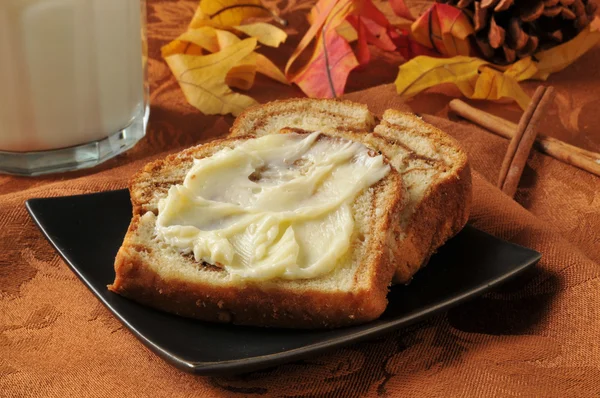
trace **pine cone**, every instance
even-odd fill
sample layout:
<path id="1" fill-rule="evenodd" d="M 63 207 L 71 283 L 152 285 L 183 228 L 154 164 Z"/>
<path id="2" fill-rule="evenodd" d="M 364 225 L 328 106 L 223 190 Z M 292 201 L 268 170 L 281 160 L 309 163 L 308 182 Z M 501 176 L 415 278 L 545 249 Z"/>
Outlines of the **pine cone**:
<path id="1" fill-rule="evenodd" d="M 471 19 L 476 33 L 474 39 L 484 58 L 498 64 L 508 64 L 533 54 L 538 51 L 549 48 L 573 38 L 593 20 L 597 5 L 591 0 L 436 0 L 441 3 L 446 3 L 462 9 Z"/>

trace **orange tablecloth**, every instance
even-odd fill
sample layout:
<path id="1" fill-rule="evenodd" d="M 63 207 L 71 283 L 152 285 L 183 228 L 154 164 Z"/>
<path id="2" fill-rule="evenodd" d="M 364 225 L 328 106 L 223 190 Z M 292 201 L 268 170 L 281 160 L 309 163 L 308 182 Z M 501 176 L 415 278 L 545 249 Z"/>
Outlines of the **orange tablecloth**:
<path id="1" fill-rule="evenodd" d="M 447 121 L 447 103 L 456 93 L 450 88 L 439 88 L 407 102 L 397 96 L 392 85 L 373 86 L 394 81 L 397 58 L 381 53 L 369 69 L 352 75 L 347 98 L 366 103 L 377 113 L 391 107 L 418 112 L 431 122 L 456 137 L 468 151 L 474 168 L 474 204 L 470 223 L 493 234 L 540 251 L 544 257 L 532 273 L 446 313 L 378 339 L 346 347 L 322 356 L 240 376 L 224 377 L 199 377 L 179 372 L 146 349 L 84 287 L 50 247 L 27 214 L 23 202 L 30 197 L 73 195 L 126 187 L 128 178 L 148 160 L 226 133 L 233 118 L 203 116 L 187 104 L 159 54 L 160 46 L 184 30 L 198 2 L 149 0 L 150 73 L 152 114 L 147 137 L 129 152 L 91 171 L 31 179 L 0 176 L 0 396 L 126 396 L 357 396 L 600 396 L 600 179 L 535 152 L 530 158 L 514 202 L 493 187 L 508 142 L 466 123 Z M 574 65 L 551 77 L 549 82 L 557 88 L 557 99 L 542 127 L 544 132 L 594 150 L 600 150 L 599 126 L 600 50 L 598 46 Z M 274 4 L 289 21 L 291 29 L 302 32 L 306 26 L 303 17 L 311 3 L 286 0 Z M 299 90 L 261 79 L 251 92 L 259 101 L 301 95 Z M 514 120 L 521 114 L 513 105 L 477 104 Z M 281 50 L 269 50 L 268 55 L 282 65 L 299 38 L 293 37 Z M 527 83 L 526 88 L 532 92 L 536 83 Z"/>

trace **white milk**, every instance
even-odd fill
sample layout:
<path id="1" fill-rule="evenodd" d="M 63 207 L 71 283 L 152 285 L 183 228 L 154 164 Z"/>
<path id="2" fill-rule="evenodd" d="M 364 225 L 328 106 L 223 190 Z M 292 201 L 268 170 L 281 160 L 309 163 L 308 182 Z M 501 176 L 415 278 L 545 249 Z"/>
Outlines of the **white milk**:
<path id="1" fill-rule="evenodd" d="M 128 126 L 134 117 L 144 106 L 144 71 L 142 57 L 142 32 L 140 0 L 0 0 L 0 151 L 35 151 L 68 147 L 104 138 Z"/>

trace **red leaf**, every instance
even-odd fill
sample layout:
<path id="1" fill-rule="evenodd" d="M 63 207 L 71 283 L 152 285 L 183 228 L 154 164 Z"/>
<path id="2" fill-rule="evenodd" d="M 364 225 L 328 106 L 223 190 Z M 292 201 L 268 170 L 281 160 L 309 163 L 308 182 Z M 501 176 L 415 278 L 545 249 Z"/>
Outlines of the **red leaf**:
<path id="1" fill-rule="evenodd" d="M 361 17 L 357 17 L 358 30 L 357 28 L 358 34 L 358 43 L 357 52 L 356 56 L 360 66 L 365 66 L 370 60 L 370 52 L 368 48 L 367 39 L 367 31 Z"/>
<path id="2" fill-rule="evenodd" d="M 311 11 L 311 15 L 313 15 L 313 19 L 310 27 L 303 38 L 301 40 L 299 44 L 290 57 L 286 65 L 285 72 L 289 79 L 291 75 L 290 69 L 292 65 L 298 57 L 308 46 L 313 39 L 318 35 L 320 30 L 329 18 L 332 10 L 340 5 L 337 0 L 319 0 Z"/>
<path id="3" fill-rule="evenodd" d="M 440 54 L 421 44 L 412 39 L 408 30 L 404 29 L 400 29 L 396 30 L 390 30 L 390 36 L 397 49 L 406 61 L 420 55 L 425 55 L 433 57 L 440 57 Z"/>
<path id="4" fill-rule="evenodd" d="M 391 7 L 395 14 L 403 18 L 413 21 L 415 20 L 415 17 L 413 17 L 410 11 L 403 0 L 389 0 Z"/>
<path id="5" fill-rule="evenodd" d="M 391 25 L 389 21 L 385 15 L 375 6 L 371 0 L 356 0 L 356 10 L 355 15 L 362 17 L 367 18 L 377 25 L 381 26 L 386 28 Z"/>
<path id="6" fill-rule="evenodd" d="M 389 35 L 389 31 L 395 29 L 390 25 L 386 27 L 382 26 L 367 18 L 362 18 L 364 23 L 367 30 L 367 38 L 369 43 L 374 45 L 385 51 L 392 51 L 396 50 L 396 46 L 391 39 Z"/>
<path id="7" fill-rule="evenodd" d="M 298 85 L 309 97 L 318 98 L 332 98 L 337 97 L 343 94 L 345 85 L 350 72 L 359 65 L 350 45 L 333 29 L 321 31 L 321 36 L 317 41 L 315 52 L 305 68 L 300 73 L 294 77 L 292 81 Z"/>

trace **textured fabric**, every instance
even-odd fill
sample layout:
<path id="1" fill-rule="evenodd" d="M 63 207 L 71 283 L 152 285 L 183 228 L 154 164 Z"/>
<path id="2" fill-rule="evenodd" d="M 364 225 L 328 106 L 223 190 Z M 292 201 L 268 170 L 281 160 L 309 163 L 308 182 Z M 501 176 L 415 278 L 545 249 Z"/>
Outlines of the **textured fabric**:
<path id="1" fill-rule="evenodd" d="M 371 67 L 351 76 L 348 98 L 368 104 L 377 114 L 390 107 L 432 115 L 424 118 L 457 138 L 468 152 L 474 169 L 474 203 L 470 223 L 487 232 L 542 252 L 543 257 L 535 270 L 487 294 L 437 316 L 391 334 L 316 357 L 249 374 L 227 377 L 195 377 L 169 366 L 138 342 L 93 296 L 58 257 L 26 213 L 24 202 L 28 198 L 82 194 L 126 187 L 128 178 L 149 160 L 226 133 L 233 118 L 203 116 L 187 104 L 159 54 L 160 46 L 179 34 L 189 21 L 197 1 L 149 1 L 150 71 L 152 114 L 148 134 L 133 150 L 91 171 L 30 179 L 0 176 L 0 397 L 79 397 L 196 396 L 219 397 L 265 396 L 410 396 L 457 397 L 477 396 L 586 397 L 600 394 L 600 179 L 535 152 L 530 158 L 514 202 L 494 187 L 507 141 L 470 125 L 447 120 L 447 103 L 455 93 L 451 88 L 439 88 L 404 103 L 391 85 L 372 87 L 395 79 L 398 60 L 390 54 L 379 54 Z M 558 90 L 557 100 L 542 127 L 543 131 L 594 150 L 600 150 L 598 100 L 600 48 L 596 48 L 573 66 L 549 79 Z M 301 95 L 297 89 L 260 79 L 250 93 L 260 101 Z M 290 29 L 302 32 L 306 27 L 303 17 L 311 3 L 288 0 L 275 4 L 290 21 Z M 282 66 L 301 36 L 295 35 L 283 48 L 266 52 Z M 515 120 L 521 112 L 512 105 L 476 104 Z M 536 84 L 528 82 L 527 89 L 532 92 Z"/>

